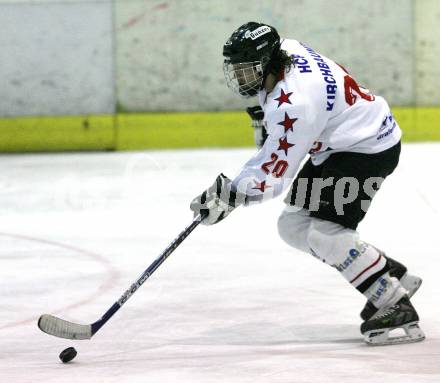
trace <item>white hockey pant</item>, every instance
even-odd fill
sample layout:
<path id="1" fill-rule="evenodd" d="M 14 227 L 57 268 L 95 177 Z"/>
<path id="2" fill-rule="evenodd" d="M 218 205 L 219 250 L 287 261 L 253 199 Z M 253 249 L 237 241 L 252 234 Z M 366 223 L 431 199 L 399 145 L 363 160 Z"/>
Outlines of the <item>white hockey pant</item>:
<path id="1" fill-rule="evenodd" d="M 309 211 L 287 205 L 278 220 L 278 230 L 281 237 L 286 243 L 295 248 L 311 254 L 338 270 L 346 280 L 362 293 L 378 308 L 386 304 L 395 304 L 406 292 L 397 278 L 390 276 L 386 268 L 386 259 L 376 248 L 360 240 L 357 231 L 346 228 L 339 224 L 309 216 Z"/>

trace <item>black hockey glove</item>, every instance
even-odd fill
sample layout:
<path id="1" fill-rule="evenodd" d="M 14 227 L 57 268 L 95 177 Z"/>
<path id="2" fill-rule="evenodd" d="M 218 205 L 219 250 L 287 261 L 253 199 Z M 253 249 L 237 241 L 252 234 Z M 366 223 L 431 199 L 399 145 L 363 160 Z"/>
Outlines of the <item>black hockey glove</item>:
<path id="1" fill-rule="evenodd" d="M 267 138 L 267 132 L 263 123 L 264 113 L 261 107 L 258 104 L 257 106 L 249 107 L 246 110 L 252 120 L 252 125 L 254 129 L 254 140 L 258 149 L 261 149 L 265 142 Z"/>
<path id="2" fill-rule="evenodd" d="M 207 225 L 211 225 L 219 222 L 232 212 L 235 208 L 244 202 L 244 195 L 240 193 L 231 192 L 231 180 L 221 173 L 216 179 L 213 185 L 211 186 L 200 195 L 193 199 L 190 205 L 190 209 L 193 211 L 195 216 L 201 213 L 208 213 L 207 217 L 200 223 Z"/>

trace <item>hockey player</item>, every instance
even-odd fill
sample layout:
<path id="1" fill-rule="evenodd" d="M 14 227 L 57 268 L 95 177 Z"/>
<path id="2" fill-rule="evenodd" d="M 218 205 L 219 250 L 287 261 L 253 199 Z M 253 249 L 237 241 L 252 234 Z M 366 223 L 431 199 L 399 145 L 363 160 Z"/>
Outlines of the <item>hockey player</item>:
<path id="1" fill-rule="evenodd" d="M 236 207 L 259 202 L 279 195 L 290 184 L 291 188 L 285 200 L 286 206 L 278 221 L 279 234 L 283 240 L 293 247 L 309 253 L 338 270 L 347 281 L 367 298 L 367 303 L 361 313 L 362 320 L 361 331 L 368 344 L 390 344 L 420 341 L 426 338 L 418 325 L 419 318 L 409 299 L 420 286 L 421 279 L 407 273 L 406 267 L 390 258 L 373 246 L 361 240 L 356 229 L 359 222 L 363 219 L 373 197 L 384 179 L 393 172 L 399 161 L 401 131 L 386 101 L 358 85 L 354 78 L 341 66 L 301 42 L 280 38 L 275 28 L 265 24 L 249 22 L 235 30 L 223 47 L 225 77 L 228 85 L 235 93 L 245 97 L 258 96 L 260 106 L 248 109 L 255 128 L 255 136 L 259 150 L 243 167 L 237 177 L 232 180 L 220 173 L 213 185 L 192 201 L 191 208 L 196 215 L 204 210 L 208 214 L 202 223 L 212 225 L 223 219 Z M 392 338 L 390 331 L 402 327 L 406 335 Z M 309 158 L 297 173 L 302 161 L 309 153 Z"/>

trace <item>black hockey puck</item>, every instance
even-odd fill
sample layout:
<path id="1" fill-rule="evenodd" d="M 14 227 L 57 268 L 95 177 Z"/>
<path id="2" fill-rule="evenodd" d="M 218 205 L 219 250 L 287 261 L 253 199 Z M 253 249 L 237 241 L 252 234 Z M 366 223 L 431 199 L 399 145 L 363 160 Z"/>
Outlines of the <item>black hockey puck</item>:
<path id="1" fill-rule="evenodd" d="M 59 356 L 60 360 L 64 363 L 68 363 L 69 362 L 75 358 L 77 354 L 77 352 L 74 347 L 69 347 L 62 351 Z"/>

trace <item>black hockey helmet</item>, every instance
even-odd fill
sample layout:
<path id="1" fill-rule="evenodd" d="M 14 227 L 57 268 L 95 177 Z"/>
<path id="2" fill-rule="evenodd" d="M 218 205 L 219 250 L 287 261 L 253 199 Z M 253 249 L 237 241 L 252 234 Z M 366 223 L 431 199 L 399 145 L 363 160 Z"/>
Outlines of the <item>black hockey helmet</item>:
<path id="1" fill-rule="evenodd" d="M 236 29 L 231 36 L 223 46 L 224 66 L 224 72 L 227 84 L 234 92 L 244 97 L 250 97 L 255 96 L 262 87 L 264 81 L 270 71 L 270 66 L 271 60 L 275 53 L 279 51 L 280 47 L 280 37 L 277 31 L 274 27 L 265 24 L 254 22 L 249 22 Z"/>

